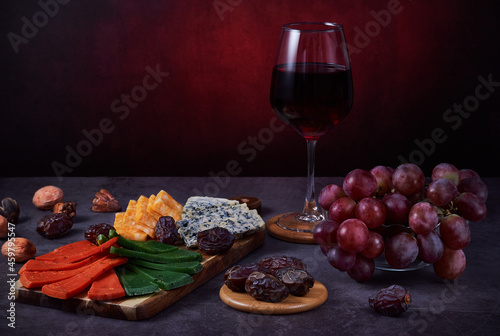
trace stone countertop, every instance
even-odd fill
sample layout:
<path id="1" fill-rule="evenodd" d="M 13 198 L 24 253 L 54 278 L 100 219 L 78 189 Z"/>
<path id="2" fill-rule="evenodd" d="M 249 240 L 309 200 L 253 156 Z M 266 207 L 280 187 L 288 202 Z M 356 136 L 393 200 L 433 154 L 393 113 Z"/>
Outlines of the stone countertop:
<path id="1" fill-rule="evenodd" d="M 266 334 L 283 335 L 485 335 L 497 334 L 500 327 L 500 245 L 498 241 L 500 234 L 500 178 L 486 178 L 489 189 L 488 216 L 480 223 L 471 223 L 472 241 L 466 249 L 467 265 L 465 272 L 456 281 L 444 281 L 435 276 L 431 267 L 409 272 L 376 271 L 368 283 L 358 284 L 344 273 L 331 267 L 317 245 L 294 244 L 267 236 L 264 245 L 242 259 L 239 263 L 255 262 L 267 256 L 288 255 L 299 257 L 307 263 L 310 273 L 328 289 L 329 297 L 323 305 L 313 310 L 297 314 L 276 316 L 249 314 L 235 310 L 222 303 L 218 294 L 222 282 L 222 272 L 155 316 L 142 321 L 128 321 L 74 313 L 19 303 L 15 304 L 15 329 L 9 328 L 8 311 L 10 306 L 7 261 L 0 262 L 0 335 L 17 335 L 151 335 L 235 335 L 242 336 Z M 0 198 L 11 197 L 17 200 L 21 209 L 21 215 L 15 227 L 16 236 L 28 238 L 34 242 L 40 255 L 62 245 L 82 239 L 84 231 L 92 224 L 104 222 L 113 223 L 114 213 L 94 213 L 90 209 L 95 192 L 103 188 L 110 190 L 125 209 L 129 199 L 136 199 L 141 195 L 148 196 L 164 189 L 182 204 L 192 195 L 230 197 L 242 195 L 259 197 L 262 202 L 261 214 L 264 220 L 288 211 L 301 209 L 305 190 L 305 178 L 254 177 L 69 177 L 60 182 L 56 178 L 40 177 L 24 178 L 0 178 Z M 32 205 L 31 200 L 35 191 L 44 185 L 57 185 L 65 191 L 65 201 L 77 201 L 77 216 L 72 230 L 62 238 L 49 240 L 38 235 L 35 230 L 37 221 L 46 214 Z M 394 318 L 381 316 L 369 309 L 368 297 L 379 289 L 392 284 L 399 284 L 409 289 L 412 295 L 411 307 L 406 313 Z M 316 178 L 317 190 L 328 183 L 341 183 L 342 178 Z M 22 264 L 16 264 L 17 271 Z"/>

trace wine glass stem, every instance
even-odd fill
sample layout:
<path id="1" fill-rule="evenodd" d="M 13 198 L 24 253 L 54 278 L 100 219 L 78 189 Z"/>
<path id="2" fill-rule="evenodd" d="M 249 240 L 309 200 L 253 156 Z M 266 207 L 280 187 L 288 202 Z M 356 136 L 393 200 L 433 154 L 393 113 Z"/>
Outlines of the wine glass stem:
<path id="1" fill-rule="evenodd" d="M 304 208 L 301 215 L 303 217 L 305 216 L 309 218 L 309 221 L 314 221 L 323 219 L 323 216 L 316 203 L 315 196 L 314 180 L 315 170 L 315 149 L 317 140 L 306 139 L 307 147 L 308 164 L 307 173 L 307 189 L 305 203 Z"/>

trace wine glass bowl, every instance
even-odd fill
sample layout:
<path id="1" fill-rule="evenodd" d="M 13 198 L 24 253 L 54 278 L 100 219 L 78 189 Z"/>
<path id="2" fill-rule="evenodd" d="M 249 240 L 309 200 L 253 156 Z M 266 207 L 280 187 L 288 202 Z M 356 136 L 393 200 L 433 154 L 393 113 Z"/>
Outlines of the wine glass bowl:
<path id="1" fill-rule="evenodd" d="M 273 70 L 270 95 L 271 104 L 274 112 L 286 124 L 294 130 L 306 140 L 308 155 L 308 181 L 304 209 L 300 212 L 292 212 L 280 217 L 277 222 L 278 226 L 295 231 L 312 232 L 316 224 L 325 218 L 320 208 L 316 204 L 314 188 L 314 167 L 316 142 L 320 136 L 326 133 L 343 119 L 351 109 L 353 99 L 352 92 L 352 77 L 346 44 L 342 26 L 336 23 L 314 22 L 298 22 L 283 25 L 281 31 Z"/>

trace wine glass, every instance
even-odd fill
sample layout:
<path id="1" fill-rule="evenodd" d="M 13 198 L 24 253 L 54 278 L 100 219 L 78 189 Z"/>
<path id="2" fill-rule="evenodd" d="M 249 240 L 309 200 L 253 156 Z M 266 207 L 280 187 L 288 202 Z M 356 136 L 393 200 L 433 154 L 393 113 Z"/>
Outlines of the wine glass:
<path id="1" fill-rule="evenodd" d="M 272 107 L 275 113 L 285 123 L 306 139 L 307 147 L 308 166 L 307 171 L 307 187 L 304 207 L 302 211 L 286 213 L 278 218 L 277 225 L 282 228 L 300 232 L 312 232 L 317 223 L 325 219 L 323 212 L 315 201 L 314 180 L 315 148 L 318 138 L 327 132 L 347 115 L 351 108 L 353 99 L 351 69 L 342 25 L 336 23 L 318 22 L 298 22 L 283 25 L 281 31 L 273 70 L 270 97 Z"/>

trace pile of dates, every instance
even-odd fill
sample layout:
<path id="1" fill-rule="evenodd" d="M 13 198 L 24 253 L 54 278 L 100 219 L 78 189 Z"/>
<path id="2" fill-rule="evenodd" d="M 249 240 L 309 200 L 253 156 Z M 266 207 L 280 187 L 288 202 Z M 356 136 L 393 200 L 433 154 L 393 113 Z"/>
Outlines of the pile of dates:
<path id="1" fill-rule="evenodd" d="M 288 256 L 266 257 L 259 262 L 245 265 L 237 265 L 233 266 L 226 271 L 224 277 L 224 282 L 227 287 L 233 291 L 238 292 L 245 292 L 257 300 L 268 302 L 280 302 L 286 299 L 289 295 L 300 296 L 306 295 L 313 286 L 315 281 L 313 277 L 308 273 L 306 264 L 301 260 L 297 258 Z"/>

